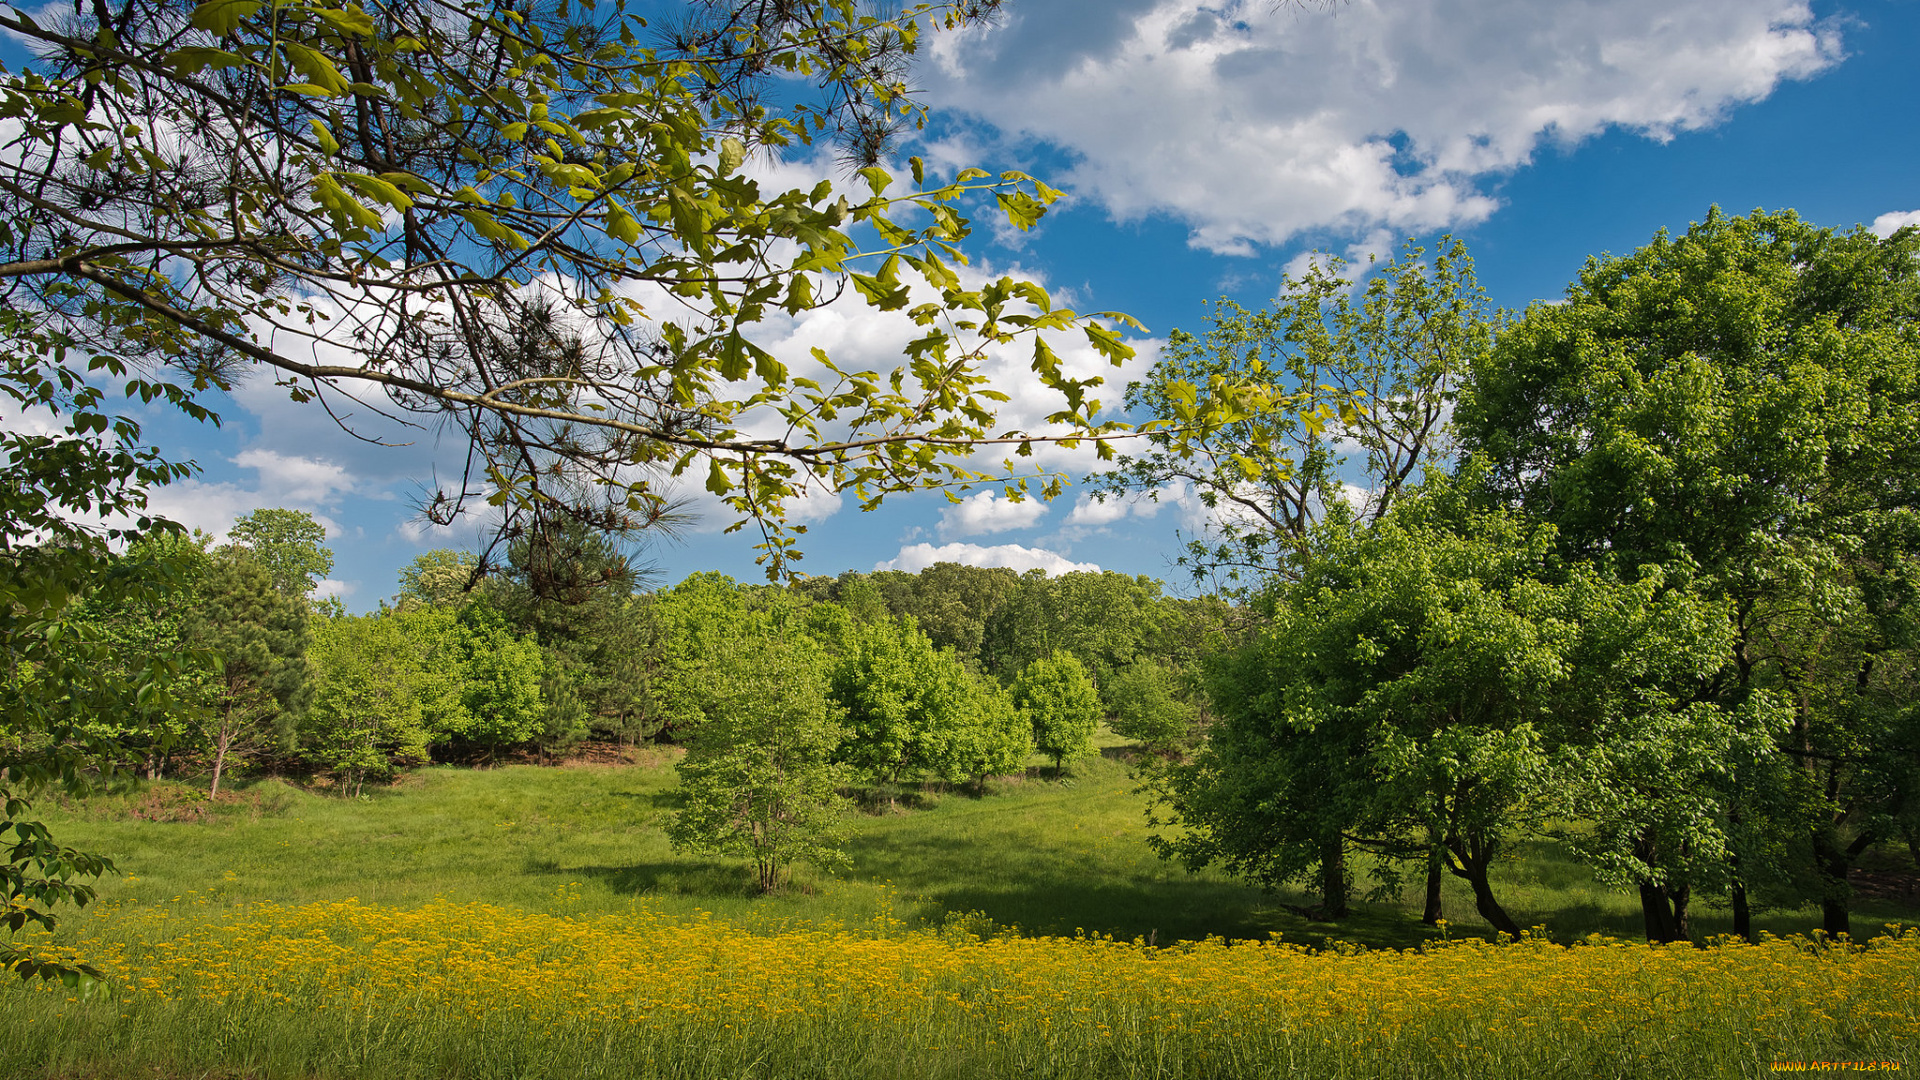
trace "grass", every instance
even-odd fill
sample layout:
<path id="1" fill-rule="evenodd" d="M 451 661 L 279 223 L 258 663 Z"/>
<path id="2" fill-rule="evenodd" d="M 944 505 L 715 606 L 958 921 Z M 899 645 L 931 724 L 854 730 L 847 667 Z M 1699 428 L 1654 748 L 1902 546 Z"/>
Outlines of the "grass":
<path id="1" fill-rule="evenodd" d="M 137 904 L 195 895 L 219 905 L 339 901 L 414 905 L 441 898 L 567 915 L 619 913 L 643 897 L 659 911 L 683 917 L 701 912 L 764 924 L 867 924 L 885 912 L 912 925 L 937 926 L 951 916 L 972 914 L 1034 934 L 1098 933 L 1165 943 L 1213 936 L 1408 947 L 1436 936 L 1419 921 L 1418 881 L 1391 902 L 1359 905 L 1354 916 L 1335 925 L 1297 915 L 1312 898 L 1290 890 L 1268 893 L 1213 872 L 1193 874 L 1157 858 L 1145 843 L 1144 806 L 1123 760 L 1110 753 L 1078 762 L 1058 781 L 1037 765 L 1025 777 L 994 781 L 985 798 L 963 791 L 923 793 L 912 808 L 859 815 L 849 848 L 853 866 L 832 878 L 802 867 L 785 895 L 756 897 L 745 865 L 673 853 L 662 830 L 678 798 L 668 757 L 631 767 L 426 769 L 357 800 L 312 793 L 267 779 L 198 820 L 161 822 L 132 817 L 156 803 L 150 791 L 43 810 L 61 841 L 114 858 L 125 876 L 102 881 L 101 898 Z M 1556 843 L 1524 842 L 1495 876 L 1498 895 L 1522 925 L 1543 925 L 1561 941 L 1598 933 L 1629 939 L 1641 934 L 1637 897 L 1601 886 Z M 1454 934 L 1486 933 L 1463 883 L 1448 879 L 1443 899 Z M 1804 933 L 1818 925 L 1818 913 L 1811 909 L 1761 914 L 1755 925 L 1777 934 Z M 1882 901 L 1857 904 L 1855 925 L 1867 931 L 1916 913 Z M 1704 904 L 1696 909 L 1695 928 L 1702 936 L 1731 932 L 1730 914 Z"/>
<path id="2" fill-rule="evenodd" d="M 669 756 L 628 767 L 427 769 L 353 800 L 260 780 L 217 804 L 173 784 L 40 809 L 63 842 L 116 858 L 124 875 L 102 882 L 100 907 L 69 917 L 56 943 L 109 969 L 106 994 L 0 988 L 0 1080 L 316 1080 L 337 1077 L 846 1077 L 1145 1077 L 1762 1076 L 1771 1060 L 1899 1062 L 1920 1035 L 1920 935 L 1857 951 L 1774 944 L 1711 950 L 1484 945 L 1466 892 L 1448 882 L 1449 943 L 1418 921 L 1417 886 L 1331 925 L 1295 914 L 1309 899 L 1163 863 L 1148 848 L 1141 797 L 1110 737 L 1107 750 L 1056 779 L 1038 765 L 987 790 L 909 792 L 895 813 L 881 799 L 855 822 L 851 869 L 833 877 L 802 869 L 788 893 L 756 898 L 745 866 L 674 854 L 661 829 L 678 799 Z M 1605 888 L 1552 842 L 1525 843 L 1495 877 L 1509 910 L 1566 942 L 1595 932 L 1631 940 L 1640 928 L 1635 898 Z M 1813 910 L 1763 915 L 1762 928 L 1791 935 L 1818 923 Z M 1912 916 L 1905 908 L 1870 902 L 1855 910 L 1862 929 Z M 1697 910 L 1697 929 L 1724 932 L 1725 912 Z"/>

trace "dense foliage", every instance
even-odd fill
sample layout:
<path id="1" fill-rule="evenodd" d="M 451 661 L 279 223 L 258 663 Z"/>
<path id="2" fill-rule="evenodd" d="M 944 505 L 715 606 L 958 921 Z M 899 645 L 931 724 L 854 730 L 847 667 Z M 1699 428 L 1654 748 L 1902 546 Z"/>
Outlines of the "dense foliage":
<path id="1" fill-rule="evenodd" d="M 1920 433 L 1920 232 L 1835 234 L 1783 213 L 1730 218 L 1715 212 L 1677 238 L 1663 234 L 1630 256 L 1591 260 L 1563 304 L 1534 306 L 1465 358 L 1454 421 L 1464 456 L 1399 494 L 1371 520 L 1331 505 L 1264 590 L 1265 627 L 1213 666 L 1208 681 L 1219 720 L 1192 759 L 1157 771 L 1163 815 L 1184 828 L 1162 840 L 1163 853 L 1200 865 L 1217 860 L 1265 883 L 1319 876 L 1326 915 L 1346 911 L 1348 850 L 1370 850 L 1389 886 L 1401 861 L 1427 865 L 1430 884 L 1446 869 L 1469 879 L 1487 921 L 1517 931 L 1492 894 L 1486 868 L 1518 837 L 1554 835 L 1580 851 L 1603 879 L 1639 892 L 1649 940 L 1687 940 L 1693 899 L 1723 897 L 1746 935 L 1755 905 L 1821 902 L 1828 933 L 1849 933 L 1847 871 L 1876 842 L 1912 837 L 1920 761 L 1914 752 L 1912 590 L 1920 537 L 1911 485 Z M 1337 304 L 1325 316 L 1337 329 L 1351 313 Z M 1416 337 L 1396 364 L 1420 363 Z"/>

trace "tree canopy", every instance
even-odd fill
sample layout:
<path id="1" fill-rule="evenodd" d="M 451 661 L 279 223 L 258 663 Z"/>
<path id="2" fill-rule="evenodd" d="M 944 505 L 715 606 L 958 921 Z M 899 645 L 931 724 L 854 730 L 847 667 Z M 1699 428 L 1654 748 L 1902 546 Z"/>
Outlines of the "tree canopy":
<path id="1" fill-rule="evenodd" d="M 966 277 L 967 204 L 988 197 L 1014 227 L 1030 228 L 1059 193 L 1019 173 L 933 176 L 914 158 L 908 185 L 875 163 L 893 126 L 921 117 L 903 66 L 933 26 L 958 27 L 985 17 L 992 2 L 921 4 L 884 19 L 847 0 L 701 5 L 665 34 L 619 4 L 402 0 L 374 5 L 321 0 L 209 0 L 193 5 L 126 0 L 37 14 L 11 8 L 0 20 L 34 55 L 22 70 L 0 70 L 0 113 L 9 119 L 0 178 L 0 273 L 22 318 L 82 351 L 174 365 L 195 391 L 261 372 L 299 400 L 358 401 L 380 413 L 454 423 L 474 440 L 469 475 L 434 496 L 430 511 L 445 518 L 471 497 L 616 528 L 646 525 L 665 507 L 658 473 L 689 474 L 767 532 L 765 556 L 776 570 L 793 554 L 782 501 L 809 484 L 856 492 L 870 505 L 888 493 L 979 477 L 965 462 L 989 442 L 1025 450 L 1031 435 L 994 428 L 995 391 L 978 371 L 984 350 L 1027 338 L 1036 377 L 1061 395 L 1052 422 L 1096 432 L 1091 381 L 1069 377 L 1044 334 L 1071 332 L 1118 363 L 1132 351 L 1107 324 L 1060 308 L 1032 281 Z M 835 302 L 843 293 L 916 324 L 896 377 L 842 368 L 828 355 L 776 357 L 754 340 L 756 323 Z M 784 191 L 764 186 L 754 168 L 823 137 L 839 137 L 860 158 L 856 192 L 829 182 Z M 757 91 L 790 75 L 813 81 L 820 93 L 779 109 Z"/>
<path id="2" fill-rule="evenodd" d="M 1815 227 L 1789 212 L 1730 217 L 1716 210 L 1678 236 L 1664 233 L 1628 256 L 1591 259 L 1560 305 L 1533 306 L 1477 364 L 1456 416 L 1463 446 L 1486 466 L 1490 495 L 1557 527 L 1561 552 L 1630 574 L 1637 566 L 1686 560 L 1699 569 L 1690 586 L 1725 607 L 1732 629 L 1719 674 L 1699 695 L 1728 709 L 1770 692 L 1795 703 L 1792 727 L 1728 794 L 1754 848 L 1735 858 L 1748 869 L 1735 877 L 1736 909 L 1745 912 L 1744 884 L 1790 844 L 1810 848 L 1824 875 L 1827 930 L 1846 931 L 1847 868 L 1875 840 L 1894 834 L 1920 791 L 1920 763 L 1902 733 L 1912 721 L 1905 694 L 1913 601 L 1920 438 L 1920 230 L 1904 229 L 1887 238 Z"/>

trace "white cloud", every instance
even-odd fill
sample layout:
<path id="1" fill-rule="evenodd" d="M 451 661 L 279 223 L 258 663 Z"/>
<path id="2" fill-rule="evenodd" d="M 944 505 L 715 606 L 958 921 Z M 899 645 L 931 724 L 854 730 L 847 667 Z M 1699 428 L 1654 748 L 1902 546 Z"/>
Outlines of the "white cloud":
<path id="1" fill-rule="evenodd" d="M 1891 212 L 1879 215 L 1869 228 L 1876 235 L 1885 239 L 1903 227 L 1911 225 L 1920 226 L 1920 210 L 1899 212 Z"/>
<path id="2" fill-rule="evenodd" d="M 1615 127 L 1658 139 L 1713 125 L 1737 105 L 1765 99 L 1783 80 L 1811 78 L 1843 58 L 1838 32 L 1798 0 L 1354 0 L 1325 9 L 1242 0 L 1206 9 L 1189 0 L 1060 0 L 1016 7 L 997 25 L 935 38 L 927 78 L 932 99 L 997 125 L 1011 155 L 1026 138 L 1053 144 L 1077 162 L 1063 179 L 1123 220 L 1167 212 L 1189 222 L 1195 245 L 1237 253 L 1317 229 L 1418 231 L 1472 224 L 1496 208 L 1484 184 L 1528 163 L 1542 142 L 1574 143 Z"/>
<path id="3" fill-rule="evenodd" d="M 339 598 L 343 600 L 354 593 L 357 589 L 357 584 L 336 579 L 328 578 L 317 582 L 312 594 L 315 600 L 322 600 L 330 598 Z"/>
<path id="4" fill-rule="evenodd" d="M 254 448 L 243 451 L 231 459 L 235 465 L 258 470 L 261 496 L 277 499 L 270 505 L 317 506 L 329 503 L 342 493 L 352 491 L 356 485 L 345 469 L 327 460 L 284 454 L 264 448 Z"/>
<path id="5" fill-rule="evenodd" d="M 952 562 L 981 567 L 1005 567 L 1020 571 L 1039 568 L 1052 576 L 1072 572 L 1096 572 L 1101 569 L 1097 564 L 1074 562 L 1053 551 L 1012 544 L 985 546 L 968 543 L 953 543 L 937 546 L 921 543 L 903 547 L 896 558 L 876 564 L 875 571 L 898 570 L 917 572 L 940 562 Z"/>
<path id="6" fill-rule="evenodd" d="M 1047 513 L 1047 506 L 1035 499 L 1030 498 L 1017 501 L 1001 497 L 1000 493 L 988 491 L 968 496 L 945 509 L 937 530 L 942 539 L 960 536 L 969 536 L 1031 527 Z"/>
<path id="7" fill-rule="evenodd" d="M 1127 519 L 1150 519 L 1156 517 L 1164 504 L 1181 505 L 1186 497 L 1187 485 L 1176 480 L 1160 489 L 1117 497 L 1111 496 L 1101 499 L 1089 494 L 1079 498 L 1063 523 L 1059 536 L 1071 542 L 1109 531 L 1110 527 Z"/>
<path id="8" fill-rule="evenodd" d="M 256 470 L 257 481 L 251 486 L 232 482 L 211 482 L 190 478 L 150 490 L 148 511 L 194 529 L 203 530 L 221 542 L 238 516 L 263 508 L 283 508 L 307 511 L 333 541 L 347 533 L 336 516 L 344 496 L 356 493 L 356 484 L 344 469 L 326 460 L 290 455 L 259 448 L 244 450 L 230 459 L 235 465 Z"/>

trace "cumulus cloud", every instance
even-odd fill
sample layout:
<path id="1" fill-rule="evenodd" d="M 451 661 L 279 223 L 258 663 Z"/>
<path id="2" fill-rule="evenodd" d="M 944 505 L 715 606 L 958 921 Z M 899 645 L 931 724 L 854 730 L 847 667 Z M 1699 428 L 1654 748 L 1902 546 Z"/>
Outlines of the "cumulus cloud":
<path id="1" fill-rule="evenodd" d="M 969 543 L 950 543 L 938 546 L 920 543 L 903 547 L 896 558 L 876 564 L 875 571 L 898 570 L 916 573 L 938 562 L 952 562 L 981 567 L 1005 567 L 1023 572 L 1030 569 L 1040 569 L 1052 576 L 1072 572 L 1099 572 L 1099 564 L 1075 562 L 1056 552 L 1013 544 L 986 546 Z"/>
<path id="2" fill-rule="evenodd" d="M 1014 500 L 1002 497 L 999 493 L 988 491 L 968 496 L 945 509 L 937 530 L 943 539 L 959 536 L 969 536 L 1031 527 L 1047 513 L 1047 506 L 1035 499 Z"/>
<path id="3" fill-rule="evenodd" d="M 1081 495 L 1064 523 L 1069 526 L 1103 527 L 1130 518 L 1148 519 L 1157 515 L 1164 502 L 1179 502 L 1187 488 L 1185 484 L 1175 481 L 1160 489 L 1121 497 L 1100 498 L 1090 495 Z"/>
<path id="4" fill-rule="evenodd" d="M 234 464 L 258 470 L 260 491 L 281 500 L 275 505 L 321 505 L 332 501 L 337 495 L 354 489 L 355 484 L 344 468 L 327 460 L 284 454 L 264 448 L 254 448 L 243 451 L 232 459 Z"/>
<path id="5" fill-rule="evenodd" d="M 1499 0 L 1355 0 L 1326 9 L 1240 0 L 1208 8 L 1188 0 L 1060 0 L 1016 7 L 999 24 L 936 38 L 926 80 L 935 100 L 986 121 L 1011 153 L 1026 139 L 1053 145 L 1076 161 L 1064 180 L 1122 220 L 1166 212 L 1189 222 L 1193 244 L 1218 252 L 1245 252 L 1317 229 L 1418 231 L 1472 224 L 1496 208 L 1486 182 L 1527 164 L 1543 142 L 1574 143 L 1613 128 L 1661 139 L 1717 123 L 1735 106 L 1766 98 L 1782 81 L 1811 78 L 1843 58 L 1839 32 L 1801 0 Z"/>
<path id="6" fill-rule="evenodd" d="M 1869 229 L 1876 235 L 1886 239 L 1901 228 L 1907 226 L 1920 226 L 1920 210 L 1884 213 L 1876 217 Z"/>
<path id="7" fill-rule="evenodd" d="M 212 482 L 191 478 L 150 490 L 148 511 L 209 534 L 221 542 L 237 517 L 261 508 L 283 508 L 307 511 L 325 530 L 329 540 L 341 538 L 347 532 L 337 517 L 344 497 L 356 493 L 356 484 L 343 468 L 327 460 L 255 448 L 245 450 L 229 459 L 233 464 L 256 471 L 256 481 L 250 485 L 228 481 Z"/>

